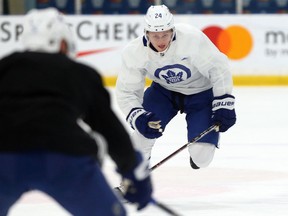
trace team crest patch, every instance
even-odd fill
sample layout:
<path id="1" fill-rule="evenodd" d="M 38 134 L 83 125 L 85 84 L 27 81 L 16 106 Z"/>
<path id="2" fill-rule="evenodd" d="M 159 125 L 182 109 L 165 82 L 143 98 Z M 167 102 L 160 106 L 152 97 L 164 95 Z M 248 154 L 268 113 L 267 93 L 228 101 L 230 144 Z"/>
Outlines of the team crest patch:
<path id="1" fill-rule="evenodd" d="M 179 64 L 176 64 L 172 65 L 168 65 L 164 67 L 160 68 L 158 68 L 155 72 L 155 77 L 160 78 L 158 79 L 165 80 L 168 84 L 172 84 L 181 82 L 191 77 L 191 73 L 190 69 L 183 65 Z"/>

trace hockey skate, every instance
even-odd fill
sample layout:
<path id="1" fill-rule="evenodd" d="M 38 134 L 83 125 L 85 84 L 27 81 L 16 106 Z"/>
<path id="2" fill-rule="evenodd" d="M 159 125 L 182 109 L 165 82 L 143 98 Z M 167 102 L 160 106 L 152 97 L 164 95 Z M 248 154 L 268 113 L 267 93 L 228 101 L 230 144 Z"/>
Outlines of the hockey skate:
<path id="1" fill-rule="evenodd" d="M 193 161 L 191 157 L 189 157 L 190 159 L 190 166 L 194 169 L 199 169 L 199 168 Z"/>

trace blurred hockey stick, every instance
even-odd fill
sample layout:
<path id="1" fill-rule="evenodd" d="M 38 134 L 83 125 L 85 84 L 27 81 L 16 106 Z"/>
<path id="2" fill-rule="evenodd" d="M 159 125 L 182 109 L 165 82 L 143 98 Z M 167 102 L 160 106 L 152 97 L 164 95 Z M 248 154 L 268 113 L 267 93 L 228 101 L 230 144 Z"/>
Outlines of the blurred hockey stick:
<path id="1" fill-rule="evenodd" d="M 211 126 L 202 132 L 197 136 L 195 137 L 190 141 L 175 151 L 159 162 L 149 169 L 152 171 L 158 167 L 171 158 L 183 150 L 190 145 L 196 142 L 206 135 L 214 130 L 217 131 L 219 130 L 219 125 L 217 124 Z"/>
<path id="2" fill-rule="evenodd" d="M 162 203 L 160 203 L 154 199 L 151 199 L 150 203 L 151 203 L 155 206 L 159 208 L 167 213 L 172 216 L 180 216 L 180 214 L 176 213 L 176 212 L 169 208 L 165 205 Z"/>
<path id="3" fill-rule="evenodd" d="M 159 202 L 160 201 L 157 201 L 153 198 L 151 198 L 150 203 L 151 204 L 157 207 L 163 211 L 164 211 L 170 215 L 173 216 L 179 216 L 181 215 L 175 212 L 175 211 L 168 207 L 164 204 Z M 118 197 L 122 197 L 120 199 L 122 203 L 130 203 L 127 200 L 123 199 L 123 197 L 126 192 L 127 186 L 121 185 L 121 186 L 114 188 L 114 189 L 116 193 L 117 195 L 118 193 Z"/>

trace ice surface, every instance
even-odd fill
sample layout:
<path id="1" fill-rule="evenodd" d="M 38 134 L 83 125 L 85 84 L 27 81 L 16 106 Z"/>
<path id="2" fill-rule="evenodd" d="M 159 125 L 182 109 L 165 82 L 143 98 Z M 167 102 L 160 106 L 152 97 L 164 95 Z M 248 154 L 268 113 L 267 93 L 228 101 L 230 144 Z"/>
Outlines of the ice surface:
<path id="1" fill-rule="evenodd" d="M 152 172 L 152 176 L 155 190 L 154 197 L 174 210 L 184 216 L 288 216 L 288 210 L 288 91 L 288 87 L 236 87 L 233 92 L 236 98 L 237 124 L 227 132 L 222 134 L 220 149 L 216 151 L 215 157 L 212 163 L 208 168 L 197 170 L 191 170 L 189 163 L 189 155 L 187 149 L 185 149 Z M 8 216 L 46 216 L 66 216 L 70 215 L 48 196 L 38 191 L 34 191 L 26 194 L 14 205 Z M 186 143 L 186 128 L 184 115 L 178 115 L 168 126 L 163 137 L 158 140 L 153 150 L 151 164 L 153 165 Z M 150 216 L 168 215 L 156 207 L 151 205 L 141 212 L 137 212 L 134 206 L 127 205 L 129 215 Z M 114 166 L 108 157 L 105 162 L 104 171 L 111 186 L 118 186 L 119 178 L 114 172 Z M 120 119 L 124 119 L 115 103 L 114 89 L 110 88 L 113 106 Z"/>

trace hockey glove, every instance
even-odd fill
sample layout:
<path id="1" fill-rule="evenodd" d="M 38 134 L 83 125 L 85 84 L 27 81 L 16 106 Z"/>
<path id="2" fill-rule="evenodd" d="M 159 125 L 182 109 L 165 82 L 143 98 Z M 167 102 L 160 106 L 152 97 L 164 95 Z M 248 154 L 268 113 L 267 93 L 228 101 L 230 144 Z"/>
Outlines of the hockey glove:
<path id="1" fill-rule="evenodd" d="M 149 163 L 148 161 L 144 161 L 142 156 L 140 152 L 136 152 L 136 158 L 137 162 L 135 166 L 131 170 L 127 172 L 122 174 L 123 180 L 122 179 L 122 184 L 123 188 L 122 189 L 123 197 L 129 202 L 137 204 L 137 210 L 140 210 L 146 207 L 148 203 L 152 200 L 152 185 L 150 177 L 150 171 L 148 167 Z"/>
<path id="2" fill-rule="evenodd" d="M 138 131 L 145 137 L 149 139 L 153 139 L 162 136 L 163 129 L 161 127 L 161 120 L 155 116 L 155 114 L 148 112 L 142 108 L 136 108 L 132 109 L 127 118 L 127 120 L 132 128 L 137 130 Z"/>
<path id="3" fill-rule="evenodd" d="M 220 124 L 219 130 L 220 132 L 224 132 L 226 131 L 235 124 L 236 120 L 236 116 L 234 106 L 235 97 L 231 95 L 227 94 L 217 97 L 215 97 L 212 103 L 212 118 L 213 124 Z"/>

